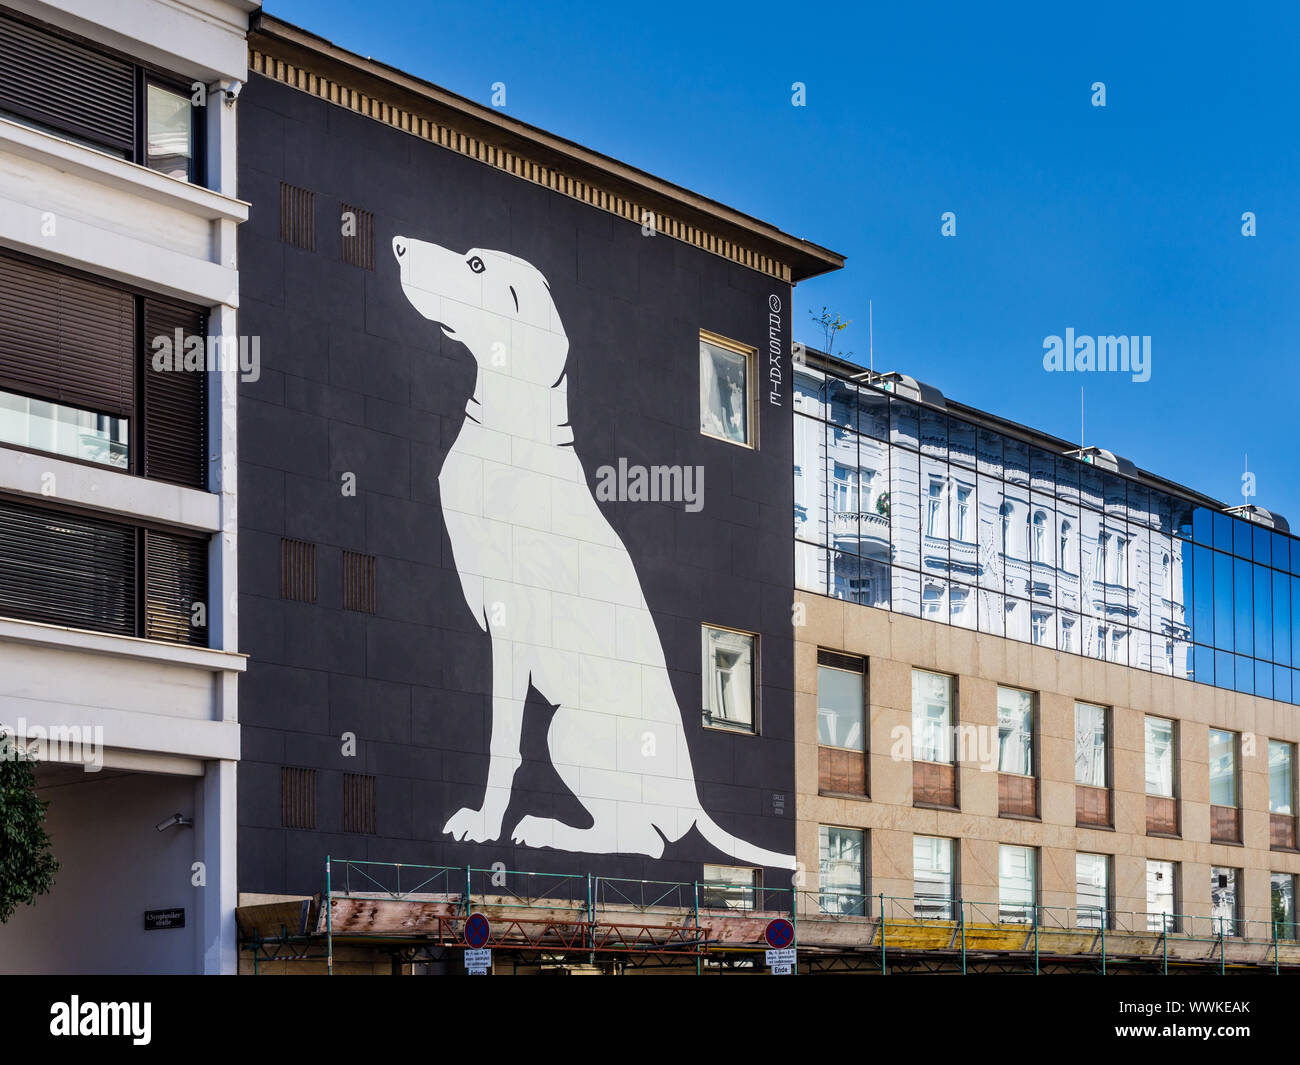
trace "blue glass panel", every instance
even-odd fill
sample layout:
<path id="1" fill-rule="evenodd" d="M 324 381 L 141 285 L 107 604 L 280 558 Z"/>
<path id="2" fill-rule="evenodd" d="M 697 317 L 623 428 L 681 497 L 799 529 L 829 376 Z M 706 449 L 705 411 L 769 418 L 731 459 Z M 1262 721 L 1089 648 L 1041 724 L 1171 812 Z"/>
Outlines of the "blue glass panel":
<path id="1" fill-rule="evenodd" d="M 794 384 L 794 410 L 798 413 L 802 413 L 818 417 L 824 416 L 824 402 L 826 383 L 822 375 L 796 368 Z"/>
<path id="2" fill-rule="evenodd" d="M 1036 491 L 1055 494 L 1056 490 L 1055 479 L 1055 455 L 1036 447 L 1031 449 L 1031 488 Z"/>
<path id="3" fill-rule="evenodd" d="M 1254 694 L 1254 660 L 1247 655 L 1235 655 L 1234 666 L 1234 690 L 1247 694 Z"/>
<path id="4" fill-rule="evenodd" d="M 1254 693 L 1259 696 L 1267 698 L 1273 698 L 1273 673 L 1274 667 L 1269 663 L 1258 660 L 1254 661 L 1254 674 L 1255 680 Z"/>
<path id="5" fill-rule="evenodd" d="M 920 580 L 917 572 L 895 566 L 891 568 L 891 610 L 914 617 L 920 617 Z"/>
<path id="6" fill-rule="evenodd" d="M 837 425 L 856 430 L 857 424 L 858 391 L 855 385 L 833 377 L 828 379 L 826 389 L 826 419 Z"/>
<path id="7" fill-rule="evenodd" d="M 1234 689 L 1234 667 L 1235 657 L 1231 652 L 1216 650 L 1214 654 L 1215 664 L 1214 682 L 1216 686 L 1229 689 Z"/>
<path id="8" fill-rule="evenodd" d="M 857 601 L 860 585 L 859 559 L 854 555 L 843 552 L 832 552 L 831 586 L 830 596 L 848 601 Z"/>
<path id="9" fill-rule="evenodd" d="M 1253 637 L 1254 624 L 1252 607 L 1253 591 L 1252 568 L 1251 563 L 1239 558 L 1234 560 L 1233 596 L 1234 612 L 1234 650 L 1242 655 L 1252 655 L 1254 646 Z"/>
<path id="10" fill-rule="evenodd" d="M 1147 487 L 1131 482 L 1127 482 L 1127 502 L 1128 520 L 1148 526 L 1153 526 L 1151 493 Z"/>
<path id="11" fill-rule="evenodd" d="M 924 455 L 947 460 L 948 440 L 948 420 L 946 414 L 923 406 L 920 410 L 920 420 L 919 431 L 921 450 Z"/>
<path id="12" fill-rule="evenodd" d="M 980 631 L 1001 637 L 1005 636 L 1005 596 L 1000 592 L 993 592 L 981 588 L 978 594 L 978 622 Z"/>
<path id="13" fill-rule="evenodd" d="M 977 429 L 977 460 L 979 473 L 1001 478 L 1003 474 L 1003 436 L 993 431 L 982 427 Z"/>
<path id="14" fill-rule="evenodd" d="M 1011 483 L 1028 486 L 1029 481 L 1029 446 L 1024 442 L 1010 438 L 1005 438 L 1003 451 L 1004 479 Z"/>
<path id="15" fill-rule="evenodd" d="M 857 601 L 866 605 L 889 609 L 891 602 L 890 579 L 890 567 L 884 562 L 862 558 L 861 563 L 861 591 Z"/>
<path id="16" fill-rule="evenodd" d="M 897 397 L 891 397 L 890 403 L 891 423 L 891 442 L 915 449 L 918 445 L 917 407 L 913 404 Z"/>
<path id="17" fill-rule="evenodd" d="M 1193 659 L 1194 680 L 1210 684 L 1214 684 L 1214 663 L 1215 653 L 1212 648 L 1200 644 L 1194 645 Z"/>
<path id="18" fill-rule="evenodd" d="M 1252 524 L 1242 519 L 1233 519 L 1234 547 L 1234 553 L 1240 557 L 1248 559 L 1253 558 L 1252 545 Z"/>
<path id="19" fill-rule="evenodd" d="M 891 523 L 892 564 L 910 570 L 919 570 L 920 534 L 921 525 L 918 456 L 915 452 L 892 446 L 890 453 L 890 493 L 888 507 Z M 894 585 L 896 594 L 899 586 L 895 580 Z"/>
<path id="20" fill-rule="evenodd" d="M 1254 595 L 1253 607 L 1254 621 L 1254 654 L 1261 659 L 1268 659 L 1272 652 L 1273 643 L 1272 622 L 1272 587 L 1271 570 L 1255 563 L 1253 567 Z"/>
<path id="21" fill-rule="evenodd" d="M 1271 564 L 1271 557 L 1272 531 L 1262 526 L 1256 524 L 1253 528 L 1253 559 L 1256 563 Z"/>
<path id="22" fill-rule="evenodd" d="M 1234 547 L 1233 540 L 1233 519 L 1227 514 L 1216 511 L 1213 515 L 1214 529 L 1214 545 L 1216 549 L 1226 552 L 1231 553 Z"/>
<path id="23" fill-rule="evenodd" d="M 804 543 L 795 543 L 795 584 L 799 588 L 826 595 L 828 586 L 827 575 L 827 551 L 820 546 Z"/>
<path id="24" fill-rule="evenodd" d="M 973 467 L 975 463 L 975 427 L 971 424 L 956 418 L 949 418 L 949 456 L 950 462 L 967 467 Z"/>
<path id="25" fill-rule="evenodd" d="M 1151 500 L 1151 521 L 1153 529 L 1165 535 L 1174 535 L 1172 499 L 1166 494 L 1153 489 L 1150 494 Z"/>
<path id="26" fill-rule="evenodd" d="M 1207 546 L 1213 546 L 1213 512 L 1204 507 L 1195 507 L 1192 514 L 1192 522 L 1193 538 L 1195 543 Z"/>
<path id="27" fill-rule="evenodd" d="M 1290 546 L 1291 550 L 1291 557 L 1290 572 L 1294 575 L 1300 575 L 1300 538 L 1296 538 L 1291 540 Z"/>
<path id="28" fill-rule="evenodd" d="M 1105 500 L 1105 513 L 1109 516 L 1123 518 L 1127 516 L 1127 509 L 1126 500 L 1127 494 L 1126 481 L 1117 475 L 1104 470 L 1103 475 L 1103 488 Z"/>
<path id="29" fill-rule="evenodd" d="M 889 397 L 865 386 L 858 395 L 858 423 L 860 432 L 877 440 L 887 440 L 889 436 Z"/>
<path id="30" fill-rule="evenodd" d="M 1090 464 L 1080 463 L 1080 503 L 1101 512 L 1103 506 L 1101 472 Z"/>
<path id="31" fill-rule="evenodd" d="M 1285 571 L 1289 569 L 1289 559 L 1290 549 L 1289 538 L 1284 534 L 1277 532 L 1273 532 L 1271 554 L 1272 564 L 1275 568 Z"/>
<path id="32" fill-rule="evenodd" d="M 1290 583 L 1291 618 L 1292 650 L 1291 665 L 1300 667 L 1300 577 L 1291 577 Z"/>
<path id="33" fill-rule="evenodd" d="M 1300 703 L 1300 669 L 1293 668 L 1291 672 L 1292 676 L 1292 703 Z"/>
<path id="34" fill-rule="evenodd" d="M 1292 701 L 1292 670 L 1282 666 L 1273 666 L 1273 698 L 1281 701 L 1288 702 Z"/>
<path id="35" fill-rule="evenodd" d="M 1212 645 L 1223 650 L 1233 650 L 1235 646 L 1234 633 L 1233 562 L 1232 556 L 1215 551 L 1213 555 L 1213 586 L 1214 620 Z M 1197 586 L 1199 592 L 1200 587 L 1200 575 L 1198 571 Z"/>
<path id="36" fill-rule="evenodd" d="M 1272 571 L 1273 596 L 1273 640 L 1272 661 L 1288 666 L 1292 664 L 1291 650 L 1292 644 L 1291 605 L 1290 599 L 1291 579 L 1287 574 Z"/>
<path id="37" fill-rule="evenodd" d="M 1070 502 L 1077 502 L 1078 498 L 1079 470 L 1080 464 L 1077 460 L 1064 456 L 1056 456 L 1056 479 L 1057 491 L 1061 498 Z"/>

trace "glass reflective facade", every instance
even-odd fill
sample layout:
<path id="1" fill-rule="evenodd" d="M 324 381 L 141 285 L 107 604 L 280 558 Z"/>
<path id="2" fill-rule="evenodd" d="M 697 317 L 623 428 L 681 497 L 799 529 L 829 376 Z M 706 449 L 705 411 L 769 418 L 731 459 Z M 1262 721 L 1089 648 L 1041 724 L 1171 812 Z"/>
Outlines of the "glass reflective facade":
<path id="1" fill-rule="evenodd" d="M 805 368 L 796 367 L 794 428 L 796 583 L 808 591 L 1281 701 L 1300 702 L 1300 540 L 1084 462 L 876 388 Z"/>

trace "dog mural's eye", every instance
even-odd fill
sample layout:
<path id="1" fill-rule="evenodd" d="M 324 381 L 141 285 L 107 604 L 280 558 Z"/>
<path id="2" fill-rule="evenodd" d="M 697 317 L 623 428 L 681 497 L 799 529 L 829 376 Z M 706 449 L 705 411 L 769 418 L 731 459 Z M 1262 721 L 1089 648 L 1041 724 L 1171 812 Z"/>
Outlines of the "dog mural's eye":
<path id="1" fill-rule="evenodd" d="M 485 272 L 486 266 L 482 259 L 477 256 L 473 256 L 466 263 L 472 271 L 477 274 Z"/>

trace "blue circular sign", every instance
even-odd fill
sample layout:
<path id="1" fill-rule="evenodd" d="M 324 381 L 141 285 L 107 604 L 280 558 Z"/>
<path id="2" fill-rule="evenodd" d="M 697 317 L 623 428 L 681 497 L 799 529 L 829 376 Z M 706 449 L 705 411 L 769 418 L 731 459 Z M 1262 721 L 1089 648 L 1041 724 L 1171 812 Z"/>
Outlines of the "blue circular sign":
<path id="1" fill-rule="evenodd" d="M 487 942 L 490 936 L 490 925 L 488 920 L 482 913 L 474 913 L 466 919 L 463 930 L 463 938 L 468 946 L 475 949 L 482 948 Z"/>
<path id="2" fill-rule="evenodd" d="M 790 946 L 794 938 L 794 929 L 792 924 L 789 920 L 778 918 L 769 922 L 765 930 L 765 940 L 772 949 L 784 949 Z"/>

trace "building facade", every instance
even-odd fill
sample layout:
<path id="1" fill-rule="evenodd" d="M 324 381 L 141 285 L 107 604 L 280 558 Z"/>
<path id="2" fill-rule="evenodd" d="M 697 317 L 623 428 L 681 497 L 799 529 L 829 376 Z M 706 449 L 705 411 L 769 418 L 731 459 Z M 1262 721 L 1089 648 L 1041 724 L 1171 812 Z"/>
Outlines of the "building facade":
<path id="1" fill-rule="evenodd" d="M 20 0 L 0 6 L 0 616 L 0 726 L 40 763 L 36 775 L 60 869 L 54 889 L 0 927 L 0 968 L 21 972 L 231 972 L 235 966 L 235 770 L 240 748 L 235 689 L 246 660 L 237 652 L 236 367 L 207 361 L 208 350 L 237 349 L 238 270 L 235 232 L 248 210 L 236 196 L 235 99 L 247 76 L 246 24 L 256 0 L 127 0 L 109 5 L 83 0 Z"/>
<path id="2" fill-rule="evenodd" d="M 803 623 L 795 625 L 800 860 L 817 874 L 822 912 L 1178 935 L 1188 940 L 1295 941 L 1296 839 L 1295 760 L 1300 728 L 1295 710 L 1300 546 L 1282 519 L 1254 508 L 1244 514 L 1147 473 L 1101 449 L 1077 447 L 955 403 L 903 374 L 878 375 L 811 353 L 795 377 L 796 578 Z"/>
<path id="3" fill-rule="evenodd" d="M 790 311 L 792 283 L 840 265 L 840 257 L 680 188 L 262 16 L 250 36 L 252 75 L 241 101 L 240 193 L 254 205 L 240 233 L 245 327 L 262 338 L 263 376 L 240 386 L 240 645 L 253 659 L 241 685 L 240 887 L 250 906 L 321 891 L 326 858 L 682 882 L 792 868 L 795 848 L 790 548 Z"/>

